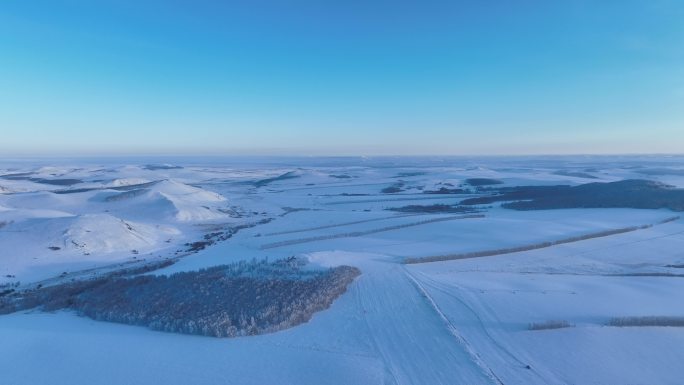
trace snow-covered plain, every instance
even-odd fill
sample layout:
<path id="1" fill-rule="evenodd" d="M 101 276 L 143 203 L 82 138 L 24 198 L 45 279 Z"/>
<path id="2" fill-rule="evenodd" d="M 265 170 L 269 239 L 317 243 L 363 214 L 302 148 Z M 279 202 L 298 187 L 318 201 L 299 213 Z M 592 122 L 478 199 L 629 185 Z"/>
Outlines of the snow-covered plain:
<path id="1" fill-rule="evenodd" d="M 140 327 L 98 322 L 68 312 L 46 313 L 35 311 L 0 316 L 0 383 L 5 384 L 346 384 L 679 384 L 684 376 L 684 327 L 606 327 L 612 317 L 637 316 L 684 317 L 684 219 L 659 223 L 678 214 L 668 210 L 582 209 L 515 211 L 493 205 L 476 214 L 398 212 L 389 209 L 412 205 L 455 204 L 480 192 L 465 182 L 470 178 L 493 178 L 504 183 L 498 186 L 577 184 L 647 178 L 684 188 L 684 159 L 673 157 L 569 157 L 565 158 L 194 159 L 146 160 L 129 164 L 113 160 L 8 162 L 0 165 L 0 284 L 17 284 L 24 288 L 172 258 L 178 262 L 153 274 L 167 274 L 255 258 L 306 257 L 313 266 L 352 265 L 363 271 L 342 297 L 306 324 L 272 334 L 225 339 L 156 332 Z M 529 251 L 479 258 L 406 265 L 404 259 L 523 246 L 645 224 L 653 227 Z M 190 253 L 186 244 L 204 239 L 205 234 L 242 226 L 231 238 Z M 530 330 L 529 324 L 560 320 L 569 328 Z M 471 190 L 461 194 L 428 194 L 441 188 Z"/>

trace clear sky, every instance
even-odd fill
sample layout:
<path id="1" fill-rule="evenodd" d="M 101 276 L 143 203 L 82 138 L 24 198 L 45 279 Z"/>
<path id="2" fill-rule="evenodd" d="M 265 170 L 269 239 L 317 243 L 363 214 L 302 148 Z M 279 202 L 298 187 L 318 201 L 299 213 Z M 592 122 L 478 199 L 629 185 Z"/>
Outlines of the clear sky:
<path id="1" fill-rule="evenodd" d="M 678 0 L 517 0 L 346 0 L 240 1 L 220 0 L 4 0 L 0 2 L 0 154 L 54 155 L 59 154 L 298 154 L 302 155 L 453 154 L 684 153 L 684 1 Z"/>

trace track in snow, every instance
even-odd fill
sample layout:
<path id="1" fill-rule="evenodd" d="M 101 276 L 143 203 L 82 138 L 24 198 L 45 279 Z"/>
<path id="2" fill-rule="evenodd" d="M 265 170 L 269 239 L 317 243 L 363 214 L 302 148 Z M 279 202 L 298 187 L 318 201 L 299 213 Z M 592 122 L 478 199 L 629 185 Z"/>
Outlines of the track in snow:
<path id="1" fill-rule="evenodd" d="M 358 301 L 364 312 L 364 319 L 374 346 L 386 366 L 388 373 L 387 383 L 398 385 L 428 384 L 433 385 L 467 384 L 471 385 L 500 383 L 484 368 L 473 359 L 473 355 L 446 325 L 407 275 L 401 265 L 382 262 L 365 264 L 362 268 L 363 273 L 358 282 Z"/>
<path id="2" fill-rule="evenodd" d="M 331 228 L 341 227 L 358 224 L 380 221 L 388 220 L 405 217 L 423 215 L 421 214 L 405 214 L 403 215 L 397 215 L 385 217 L 354 221 L 350 222 L 346 222 L 328 225 L 324 225 L 315 227 L 304 228 L 292 230 L 276 232 L 268 233 L 262 235 L 264 236 L 271 236 L 313 231 Z"/>
<path id="3" fill-rule="evenodd" d="M 325 235 L 313 237 L 288 240 L 265 244 L 260 247 L 262 250 L 304 243 L 341 238 L 359 237 L 389 231 L 439 222 L 463 219 L 470 219 L 483 218 L 486 216 L 479 214 L 474 214 L 472 215 L 462 215 L 436 218 L 415 222 L 362 231 Z"/>
<path id="4" fill-rule="evenodd" d="M 415 195 L 411 197 L 397 198 L 374 199 L 354 200 L 335 201 L 331 202 L 324 203 L 324 205 L 339 205 L 350 204 L 373 203 L 391 202 L 408 201 L 442 200 L 447 200 L 454 199 L 463 200 L 468 198 L 479 197 L 479 195 L 467 194 L 437 194 L 438 196 L 434 196 L 416 197 Z"/>
<path id="5" fill-rule="evenodd" d="M 514 346 L 508 345 L 502 335 L 496 332 L 500 324 L 499 320 L 491 313 L 481 301 L 472 302 L 467 300 L 468 296 L 467 290 L 440 282 L 424 274 L 419 273 L 414 275 L 407 271 L 408 274 L 425 294 L 440 315 L 463 340 L 471 354 L 476 357 L 476 361 L 493 375 L 500 384 L 536 384 L 541 385 L 566 384 L 552 373 L 532 365 L 527 369 L 527 365 L 531 364 L 532 360 L 526 358 L 524 353 L 517 351 Z M 446 312 L 442 311 L 440 304 L 450 310 Z M 491 368 L 496 368 L 496 375 Z"/>

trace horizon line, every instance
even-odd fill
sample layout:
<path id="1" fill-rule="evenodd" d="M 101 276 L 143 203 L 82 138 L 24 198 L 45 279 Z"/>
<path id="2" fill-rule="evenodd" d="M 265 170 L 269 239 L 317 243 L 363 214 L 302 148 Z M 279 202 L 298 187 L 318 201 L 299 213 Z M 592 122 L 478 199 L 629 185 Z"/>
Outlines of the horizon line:
<path id="1" fill-rule="evenodd" d="M 422 153 L 410 154 L 299 154 L 292 153 L 285 154 L 249 154 L 245 153 L 229 154 L 183 154 L 165 153 L 161 154 L 143 153 L 101 154 L 78 154 L 70 155 L 66 154 L 36 155 L 24 154 L 0 155 L 0 160 L 15 159 L 64 159 L 71 158 L 82 159 L 105 158 L 161 158 L 166 157 L 189 158 L 264 158 L 425 158 L 429 157 L 438 158 L 463 158 L 528 157 L 635 157 L 639 156 L 652 157 L 671 157 L 684 156 L 684 152 L 680 153 L 659 152 L 628 152 L 624 153 L 513 153 L 491 154 L 484 153 L 476 154 L 426 154 Z"/>

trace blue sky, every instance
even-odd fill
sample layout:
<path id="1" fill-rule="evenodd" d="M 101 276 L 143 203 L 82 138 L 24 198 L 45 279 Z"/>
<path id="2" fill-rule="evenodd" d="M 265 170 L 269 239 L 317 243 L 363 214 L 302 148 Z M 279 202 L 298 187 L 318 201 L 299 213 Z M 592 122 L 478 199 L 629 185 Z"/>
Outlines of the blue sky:
<path id="1" fill-rule="evenodd" d="M 300 155 L 457 154 L 682 153 L 684 138 L 684 2 L 672 0 L 631 1 L 479 1 L 443 0 L 253 1 L 5 0 L 0 7 L 0 152 L 10 155 L 177 154 L 295 154 Z"/>

